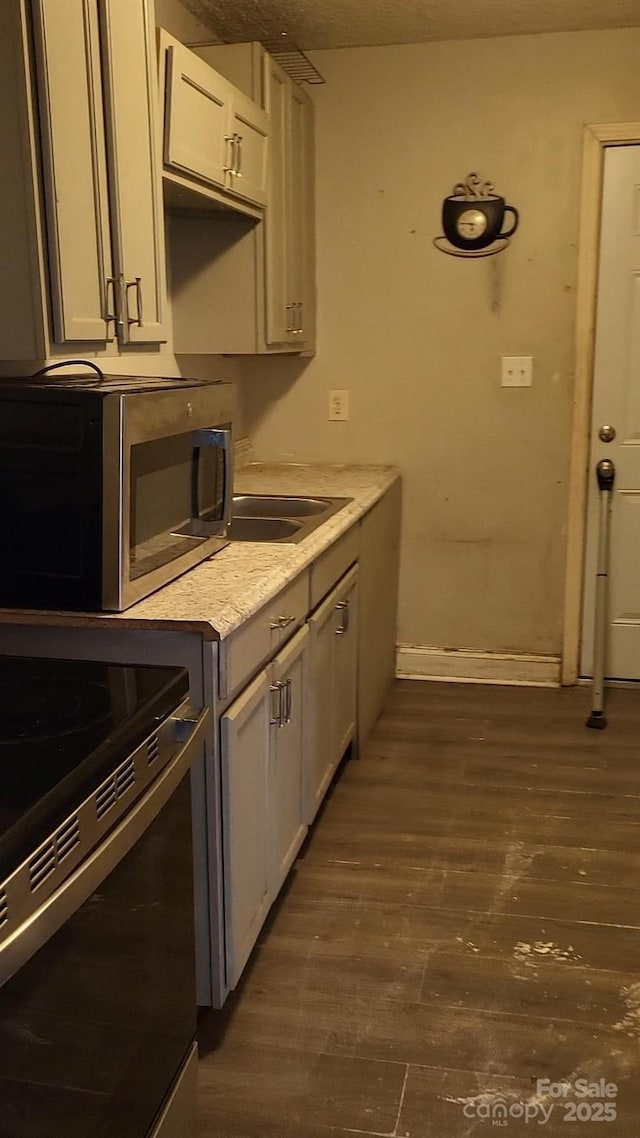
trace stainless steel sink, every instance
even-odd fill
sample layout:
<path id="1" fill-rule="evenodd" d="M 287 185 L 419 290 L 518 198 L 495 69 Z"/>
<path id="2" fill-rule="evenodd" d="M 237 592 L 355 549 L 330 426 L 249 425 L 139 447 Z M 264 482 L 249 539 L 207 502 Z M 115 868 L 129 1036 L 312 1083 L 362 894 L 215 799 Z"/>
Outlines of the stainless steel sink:
<path id="1" fill-rule="evenodd" d="M 232 541 L 277 542 L 297 543 L 301 541 L 311 532 L 354 499 L 343 497 L 312 497 L 269 495 L 236 495 L 233 500 L 232 519 L 227 535 Z"/>
<path id="2" fill-rule="evenodd" d="M 269 516 L 263 517 L 252 517 L 234 516 L 226 535 L 232 540 L 249 541 L 265 541 L 269 542 L 286 540 L 295 541 L 295 534 L 303 524 L 294 520 Z"/>
<path id="3" fill-rule="evenodd" d="M 331 503 L 331 499 L 312 497 L 300 497 L 257 495 L 236 495 L 233 501 L 233 517 L 262 517 L 279 518 L 284 517 L 291 518 L 312 516 L 324 512 Z"/>

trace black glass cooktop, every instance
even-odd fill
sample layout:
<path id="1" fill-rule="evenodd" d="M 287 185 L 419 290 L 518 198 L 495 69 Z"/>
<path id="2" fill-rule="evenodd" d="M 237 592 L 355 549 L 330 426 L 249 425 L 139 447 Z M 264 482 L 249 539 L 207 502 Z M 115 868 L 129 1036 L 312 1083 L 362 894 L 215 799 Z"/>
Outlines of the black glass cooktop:
<path id="1" fill-rule="evenodd" d="M 133 666 L 87 661 L 47 660 L 0 656 L 0 878 L 6 876 L 81 800 L 102 773 L 107 774 L 150 734 L 159 720 L 170 714 L 188 694 L 188 675 L 185 669 L 159 666 Z"/>

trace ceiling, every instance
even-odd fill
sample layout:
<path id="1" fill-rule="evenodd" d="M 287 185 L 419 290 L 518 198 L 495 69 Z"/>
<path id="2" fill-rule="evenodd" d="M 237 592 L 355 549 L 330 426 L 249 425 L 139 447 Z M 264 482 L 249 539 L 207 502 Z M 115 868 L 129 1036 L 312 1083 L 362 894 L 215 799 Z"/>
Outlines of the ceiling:
<path id="1" fill-rule="evenodd" d="M 186 8 L 224 41 L 256 40 L 272 43 L 282 37 L 304 50 L 488 37 L 554 31 L 590 30 L 640 26 L 640 0 L 182 0 Z"/>

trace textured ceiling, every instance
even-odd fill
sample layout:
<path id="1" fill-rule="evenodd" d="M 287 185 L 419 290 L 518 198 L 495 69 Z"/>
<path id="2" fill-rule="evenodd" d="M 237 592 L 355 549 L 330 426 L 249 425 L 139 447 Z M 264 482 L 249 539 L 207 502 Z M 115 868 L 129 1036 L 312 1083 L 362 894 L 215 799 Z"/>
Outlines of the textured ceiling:
<path id="1" fill-rule="evenodd" d="M 184 5 L 221 39 L 227 41 L 259 40 L 273 42 L 284 34 L 302 50 L 470 38 L 555 31 L 583 30 L 640 26 L 640 0 L 183 0 Z"/>

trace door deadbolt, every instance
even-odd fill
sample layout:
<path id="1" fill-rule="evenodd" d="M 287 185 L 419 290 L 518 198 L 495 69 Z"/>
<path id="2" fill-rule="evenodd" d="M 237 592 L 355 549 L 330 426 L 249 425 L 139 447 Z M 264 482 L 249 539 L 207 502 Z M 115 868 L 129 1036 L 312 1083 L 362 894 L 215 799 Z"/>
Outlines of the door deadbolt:
<path id="1" fill-rule="evenodd" d="M 600 440 L 604 442 L 612 442 L 616 436 L 616 432 L 614 427 L 610 425 L 603 425 L 598 432 Z"/>

